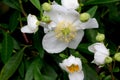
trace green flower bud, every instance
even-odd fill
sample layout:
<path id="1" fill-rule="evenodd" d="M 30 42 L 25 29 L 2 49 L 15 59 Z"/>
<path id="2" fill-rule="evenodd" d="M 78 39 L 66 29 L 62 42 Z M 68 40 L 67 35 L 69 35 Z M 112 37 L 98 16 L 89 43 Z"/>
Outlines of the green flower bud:
<path id="1" fill-rule="evenodd" d="M 120 52 L 119 52 L 114 55 L 114 59 L 119 62 L 120 62 Z"/>
<path id="2" fill-rule="evenodd" d="M 48 23 L 50 22 L 50 17 L 46 15 L 42 16 L 41 22 L 42 21 Z"/>
<path id="3" fill-rule="evenodd" d="M 58 55 L 60 56 L 60 57 L 64 59 L 66 59 L 68 56 L 63 53 L 62 53 Z"/>
<path id="4" fill-rule="evenodd" d="M 96 37 L 96 40 L 100 42 L 101 42 L 105 39 L 105 35 L 100 33 L 98 33 Z"/>
<path id="5" fill-rule="evenodd" d="M 40 21 L 37 21 L 36 24 L 37 25 L 39 26 L 40 25 Z"/>
<path id="6" fill-rule="evenodd" d="M 88 13 L 83 13 L 81 14 L 80 15 L 80 20 L 83 22 L 85 22 L 89 20 L 90 16 L 90 14 Z"/>
<path id="7" fill-rule="evenodd" d="M 110 57 L 106 57 L 105 59 L 105 63 L 107 63 L 107 64 L 112 62 L 112 58 Z"/>
<path id="8" fill-rule="evenodd" d="M 42 9 L 45 11 L 50 11 L 51 9 L 51 5 L 48 3 L 46 2 L 42 4 Z"/>

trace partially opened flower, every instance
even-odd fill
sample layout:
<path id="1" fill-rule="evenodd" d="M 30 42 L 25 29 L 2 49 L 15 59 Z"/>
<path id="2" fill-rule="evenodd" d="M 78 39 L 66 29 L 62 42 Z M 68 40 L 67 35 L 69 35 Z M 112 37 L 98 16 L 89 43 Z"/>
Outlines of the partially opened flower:
<path id="1" fill-rule="evenodd" d="M 91 61 L 100 67 L 102 67 L 103 64 L 104 66 L 106 57 L 110 56 L 109 55 L 109 49 L 107 49 L 103 43 L 95 43 L 91 45 L 88 47 L 88 50 L 94 53 L 94 59 L 95 60 Z"/>
<path id="2" fill-rule="evenodd" d="M 26 25 L 21 28 L 21 32 L 24 33 L 34 33 L 38 30 L 39 22 L 36 16 L 34 15 L 29 14 L 27 17 L 27 25 Z"/>
<path id="3" fill-rule="evenodd" d="M 79 6 L 78 0 L 61 0 L 62 6 L 63 6 L 68 9 L 77 9 Z"/>
<path id="4" fill-rule="evenodd" d="M 95 18 L 92 18 L 88 20 L 89 21 L 82 23 L 81 21 L 80 23 L 79 17 L 79 13 L 77 11 L 73 10 L 69 10 L 64 7 L 57 4 L 53 4 L 55 5 L 52 5 L 52 7 L 51 11 L 47 12 L 44 12 L 44 15 L 46 15 L 50 16 L 51 22 L 43 25 L 41 25 L 45 27 L 44 28 L 46 34 L 43 38 L 42 44 L 44 49 L 49 53 L 58 53 L 62 51 L 68 47 L 74 49 L 76 49 L 78 45 L 81 41 L 83 37 L 84 33 L 84 29 L 94 28 L 98 28 L 98 24 Z"/>
<path id="5" fill-rule="evenodd" d="M 68 76 L 70 80 L 83 80 L 84 78 L 84 74 L 82 70 L 82 64 L 80 58 L 77 58 L 71 55 L 68 59 L 63 60 L 63 62 L 59 64 L 62 69 L 68 72 L 69 75 Z"/>

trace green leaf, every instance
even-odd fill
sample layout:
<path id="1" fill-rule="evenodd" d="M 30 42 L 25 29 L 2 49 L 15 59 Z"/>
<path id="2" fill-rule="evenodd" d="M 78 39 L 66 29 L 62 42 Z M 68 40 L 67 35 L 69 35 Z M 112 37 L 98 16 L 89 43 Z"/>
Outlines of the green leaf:
<path id="1" fill-rule="evenodd" d="M 41 69 L 42 65 L 42 60 L 39 59 L 41 58 L 37 58 L 34 60 L 33 61 L 30 65 L 25 75 L 25 80 L 33 80 L 34 76 L 34 70 L 35 66 L 39 66 L 39 69 Z"/>
<path id="2" fill-rule="evenodd" d="M 98 77 L 97 73 L 94 68 L 93 70 L 91 67 L 92 66 L 90 66 L 87 64 L 83 64 L 84 77 L 85 79 L 83 80 L 99 80 Z"/>
<path id="3" fill-rule="evenodd" d="M 57 76 L 56 72 L 55 71 L 50 65 L 46 64 L 43 66 L 42 72 L 41 72 L 44 78 L 44 80 L 56 80 Z"/>
<path id="4" fill-rule="evenodd" d="M 91 16 L 92 18 L 94 16 L 98 7 L 99 6 L 94 6 L 87 11 Z"/>
<path id="5" fill-rule="evenodd" d="M 44 54 L 44 50 L 41 43 L 42 41 L 42 35 L 39 30 L 38 32 L 36 32 L 33 38 L 33 45 L 38 51 L 41 58 L 43 58 Z"/>
<path id="6" fill-rule="evenodd" d="M 15 9 L 19 11 L 20 11 L 20 8 L 18 0 L 3 0 L 3 4 L 4 3 L 10 7 Z"/>
<path id="7" fill-rule="evenodd" d="M 1 58 L 4 63 L 6 63 L 11 56 L 13 51 L 13 39 L 8 33 L 4 32 L 3 31 L 4 37 L 2 44 L 2 47 Z"/>
<path id="8" fill-rule="evenodd" d="M 4 66 L 1 71 L 0 76 L 0 80 L 7 80 L 14 74 L 18 67 L 21 61 L 23 56 L 23 52 L 25 48 L 25 47 L 22 49 L 17 53 L 12 56 Z"/>
<path id="9" fill-rule="evenodd" d="M 25 68 L 24 67 L 24 63 L 22 61 L 18 70 L 21 77 L 24 78 Z"/>
<path id="10" fill-rule="evenodd" d="M 83 4 L 86 4 L 84 5 L 96 4 L 102 4 L 115 2 L 120 1 L 120 0 L 89 0 Z"/>
<path id="11" fill-rule="evenodd" d="M 41 74 L 39 66 L 35 65 L 34 70 L 34 80 L 44 80 L 42 75 Z"/>
<path id="12" fill-rule="evenodd" d="M 15 11 L 10 17 L 9 22 L 9 30 L 12 32 L 15 30 L 19 22 L 18 20 L 20 13 L 19 11 Z"/>
<path id="13" fill-rule="evenodd" d="M 93 29 L 88 29 L 90 30 L 85 30 L 85 35 L 88 41 L 88 42 L 95 43 L 96 41 L 97 30 Z"/>
<path id="14" fill-rule="evenodd" d="M 30 1 L 40 12 L 41 7 L 40 6 L 40 1 L 38 0 L 30 0 Z"/>
<path id="15" fill-rule="evenodd" d="M 78 48 L 78 51 L 88 54 L 93 55 L 93 53 L 92 53 L 88 50 L 88 46 L 90 46 L 90 44 L 88 43 L 82 43 L 78 46 L 77 50 Z"/>

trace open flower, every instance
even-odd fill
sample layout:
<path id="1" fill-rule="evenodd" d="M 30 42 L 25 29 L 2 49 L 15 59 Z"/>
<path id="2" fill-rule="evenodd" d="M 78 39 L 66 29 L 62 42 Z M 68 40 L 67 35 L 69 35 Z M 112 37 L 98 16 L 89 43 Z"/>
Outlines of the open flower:
<path id="1" fill-rule="evenodd" d="M 34 15 L 29 14 L 27 17 L 27 25 L 26 25 L 21 28 L 21 32 L 24 33 L 34 33 L 38 30 L 39 22 L 36 16 Z"/>
<path id="2" fill-rule="evenodd" d="M 55 5 L 52 5 L 52 7 L 51 11 L 47 12 L 44 12 L 44 15 L 50 16 L 51 21 L 48 25 L 48 23 L 45 25 L 41 25 L 46 29 L 44 29 L 46 32 L 46 34 L 43 38 L 42 44 L 44 49 L 49 53 L 58 53 L 62 51 L 68 47 L 74 49 L 76 49 L 78 45 L 81 41 L 83 37 L 84 33 L 84 29 L 94 28 L 98 28 L 98 24 L 95 18 L 92 18 L 88 20 L 89 21 L 82 23 L 81 21 L 80 23 L 79 17 L 79 13 L 77 11 L 73 10 L 69 10 L 64 7 L 57 4 L 53 4 Z"/>
<path id="3" fill-rule="evenodd" d="M 84 78 L 84 74 L 82 70 L 82 64 L 80 59 L 79 58 L 75 58 L 75 57 L 71 55 L 68 59 L 63 60 L 63 62 L 59 64 L 62 69 L 68 72 L 69 75 L 68 76 L 70 80 L 83 80 Z"/>
<path id="4" fill-rule="evenodd" d="M 88 50 L 94 53 L 94 60 L 91 62 L 94 63 L 99 66 L 102 67 L 103 64 L 104 66 L 106 57 L 110 56 L 109 55 L 109 51 L 105 46 L 103 43 L 95 43 L 91 45 L 88 47 Z"/>
<path id="5" fill-rule="evenodd" d="M 62 6 L 63 6 L 68 9 L 77 9 L 79 6 L 78 0 L 61 0 Z"/>

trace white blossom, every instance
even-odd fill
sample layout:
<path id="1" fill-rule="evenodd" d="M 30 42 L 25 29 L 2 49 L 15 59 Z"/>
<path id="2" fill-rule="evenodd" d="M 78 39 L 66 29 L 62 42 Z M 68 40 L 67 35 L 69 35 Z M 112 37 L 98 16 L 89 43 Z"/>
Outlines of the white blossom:
<path id="1" fill-rule="evenodd" d="M 84 78 L 84 74 L 82 68 L 82 64 L 80 58 L 77 58 L 71 55 L 68 59 L 63 60 L 63 62 L 58 64 L 60 65 L 60 67 L 64 70 L 68 72 L 68 76 L 70 80 L 83 80 Z"/>
<path id="2" fill-rule="evenodd" d="M 91 45 L 88 47 L 88 50 L 94 53 L 94 60 L 91 62 L 94 63 L 100 67 L 102 67 L 105 63 L 105 58 L 109 56 L 109 49 L 107 49 L 103 43 L 95 43 Z"/>
<path id="3" fill-rule="evenodd" d="M 92 28 L 98 28 L 98 24 L 95 18 L 93 18 L 89 19 L 86 23 L 85 21 L 84 23 L 79 20 L 79 13 L 77 11 L 73 10 L 69 10 L 64 7 L 59 5 L 56 3 L 57 4 L 53 4 L 52 7 L 51 11 L 47 12 L 44 12 L 44 15 L 46 15 L 50 17 L 51 21 L 50 23 L 42 24 L 40 25 L 44 27 L 44 30 L 46 34 L 43 38 L 42 44 L 44 49 L 49 53 L 58 53 L 62 51 L 68 47 L 74 49 L 76 49 L 78 45 L 81 41 L 84 35 L 84 31 L 82 30 Z"/>
<path id="4" fill-rule="evenodd" d="M 27 17 L 27 25 L 26 25 L 21 28 L 21 32 L 24 33 L 33 33 L 37 32 L 39 24 L 39 22 L 36 16 L 34 15 L 29 14 Z"/>

